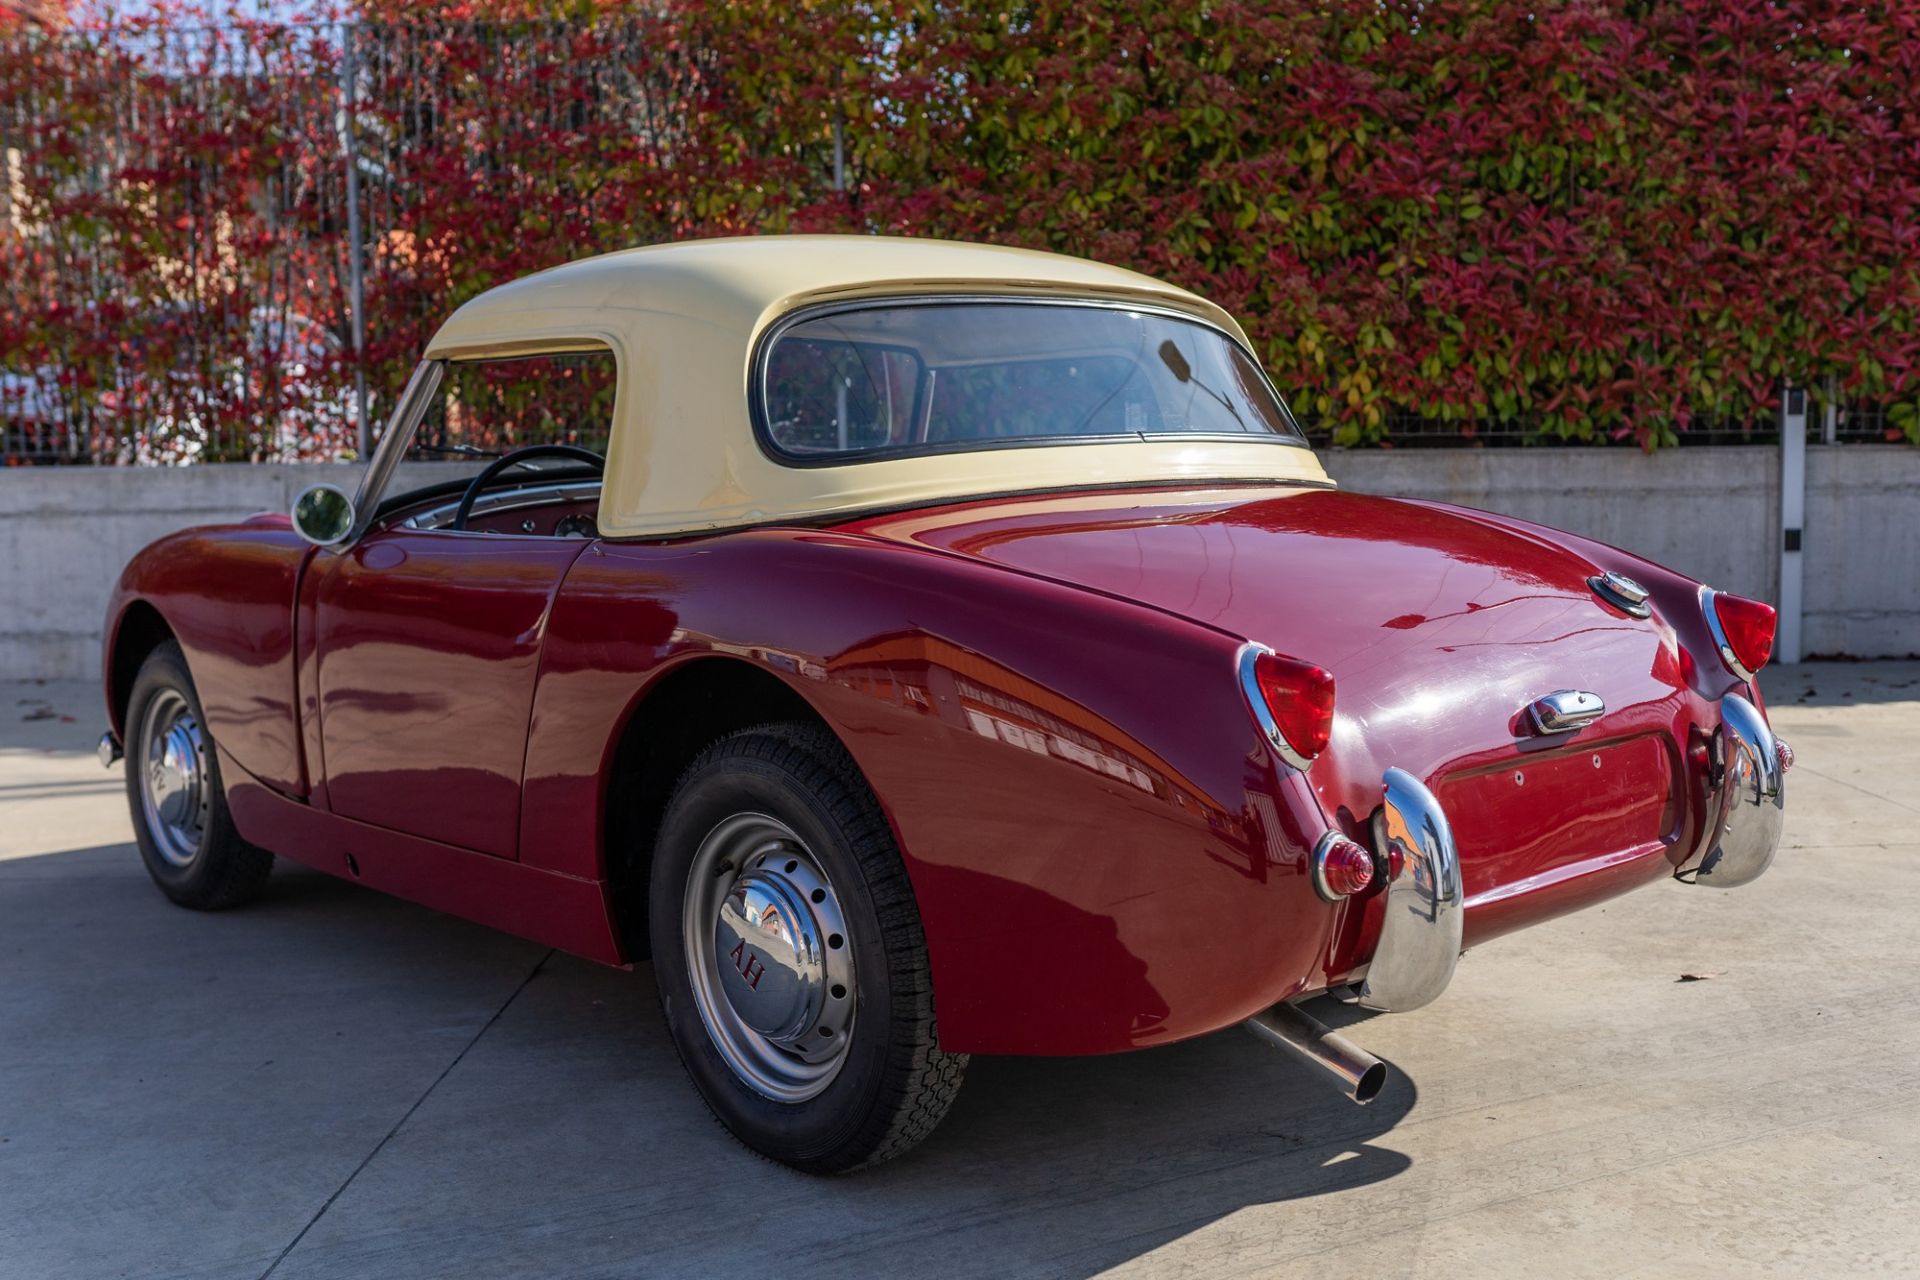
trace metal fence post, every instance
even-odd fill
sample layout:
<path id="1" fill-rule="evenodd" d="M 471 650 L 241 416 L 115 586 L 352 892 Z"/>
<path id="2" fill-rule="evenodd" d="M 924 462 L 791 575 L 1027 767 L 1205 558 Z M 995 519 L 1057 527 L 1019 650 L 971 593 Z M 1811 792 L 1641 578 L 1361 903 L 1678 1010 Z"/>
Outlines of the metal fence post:
<path id="1" fill-rule="evenodd" d="M 842 193 L 845 189 L 845 169 L 844 124 L 837 106 L 832 127 L 833 153 L 833 191 Z"/>
<path id="2" fill-rule="evenodd" d="M 1790 663 L 1802 660 L 1803 579 L 1802 548 L 1806 487 L 1807 394 L 1804 388 L 1789 386 L 1784 389 L 1781 411 L 1780 520 L 1781 529 L 1778 622 L 1775 660 Z"/>
<path id="3" fill-rule="evenodd" d="M 348 223 L 348 263 L 350 318 L 354 365 L 357 457 L 368 458 L 371 448 L 365 365 L 365 332 L 362 224 L 359 200 L 359 170 L 357 152 L 357 71 L 354 24 L 348 23 L 342 25 L 341 90 L 342 105 L 341 127 L 346 183 Z"/>

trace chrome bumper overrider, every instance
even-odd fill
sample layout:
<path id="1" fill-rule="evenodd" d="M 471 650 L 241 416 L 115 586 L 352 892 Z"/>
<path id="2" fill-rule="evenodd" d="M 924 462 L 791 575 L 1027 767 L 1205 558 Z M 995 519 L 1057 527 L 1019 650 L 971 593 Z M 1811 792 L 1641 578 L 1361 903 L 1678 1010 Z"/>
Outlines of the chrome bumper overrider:
<path id="1" fill-rule="evenodd" d="M 1391 875 L 1384 896 L 1381 932 L 1365 980 L 1357 986 L 1357 1004 L 1377 1011 L 1404 1011 L 1422 1007 L 1437 998 L 1449 984 L 1462 948 L 1464 897 L 1459 856 L 1444 812 L 1433 793 L 1410 773 L 1391 767 L 1384 774 L 1384 805 L 1374 818 L 1375 844 Z"/>
<path id="2" fill-rule="evenodd" d="M 1464 898 L 1458 855 L 1444 811 L 1431 791 L 1410 773 L 1392 767 L 1385 772 L 1383 808 L 1374 817 L 1375 850 L 1386 878 L 1381 931 L 1365 980 L 1350 990 L 1352 1002 L 1376 1011 L 1406 1011 L 1436 1000 L 1451 980 L 1462 946 Z M 1337 1077 L 1348 1098 L 1365 1105 L 1383 1089 L 1388 1072 L 1379 1060 L 1290 1005 L 1282 1004 L 1246 1020 L 1245 1027 L 1264 1042 L 1289 1049 Z"/>
<path id="3" fill-rule="evenodd" d="M 122 758 L 123 752 L 120 744 L 111 731 L 107 731 L 102 734 L 97 746 L 97 757 L 103 767 L 109 768 Z"/>
<path id="4" fill-rule="evenodd" d="M 1712 757 L 1709 767 L 1709 805 L 1715 823 L 1698 850 L 1675 871 L 1677 880 L 1726 889 L 1749 883 L 1768 870 L 1779 844 L 1784 817 L 1784 768 L 1792 753 L 1776 739 L 1762 714 L 1747 699 L 1733 693 L 1722 698 L 1722 726 L 1712 741 Z"/>

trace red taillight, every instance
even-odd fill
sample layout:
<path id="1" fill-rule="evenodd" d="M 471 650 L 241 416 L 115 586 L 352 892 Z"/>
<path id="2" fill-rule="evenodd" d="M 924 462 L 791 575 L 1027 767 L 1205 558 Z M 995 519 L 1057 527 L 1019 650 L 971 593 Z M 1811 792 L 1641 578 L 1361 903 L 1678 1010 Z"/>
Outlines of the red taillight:
<path id="1" fill-rule="evenodd" d="M 1776 611 L 1766 603 L 1718 592 L 1709 592 L 1705 604 L 1716 631 L 1715 640 L 1720 649 L 1722 660 L 1732 673 L 1744 680 L 1749 680 L 1769 661 L 1777 620 Z"/>
<path id="2" fill-rule="evenodd" d="M 1276 732 L 1281 739 L 1273 744 L 1296 767 L 1304 768 L 1327 747 L 1331 734 L 1335 695 L 1334 676 L 1317 666 L 1252 647 L 1250 699 L 1258 698 L 1253 710 L 1271 739 Z"/>
<path id="3" fill-rule="evenodd" d="M 1363 893 L 1373 884 L 1375 873 L 1373 854 L 1363 846 L 1336 833 L 1329 832 L 1314 850 L 1314 882 L 1322 897 L 1330 901 Z"/>

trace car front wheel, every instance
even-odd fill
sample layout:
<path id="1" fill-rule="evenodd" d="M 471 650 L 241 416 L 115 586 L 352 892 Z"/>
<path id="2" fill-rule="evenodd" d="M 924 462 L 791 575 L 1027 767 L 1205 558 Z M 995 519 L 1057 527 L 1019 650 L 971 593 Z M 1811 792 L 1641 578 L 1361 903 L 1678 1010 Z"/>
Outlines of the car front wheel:
<path id="1" fill-rule="evenodd" d="M 131 692 L 125 716 L 125 766 L 128 801 L 138 847 L 151 878 L 173 902 L 193 908 L 211 911 L 237 905 L 259 893 L 271 870 L 273 855 L 241 839 L 226 808 L 215 750 L 196 691 L 178 646 L 170 641 L 153 650 L 140 669 Z"/>
<path id="2" fill-rule="evenodd" d="M 836 738 L 817 725 L 781 722 L 738 731 L 707 747 L 682 776 L 663 818 L 652 863 L 649 905 L 655 969 L 667 1025 L 690 1078 L 716 1116 L 747 1147 L 808 1172 L 843 1172 L 890 1158 L 920 1142 L 945 1114 L 959 1086 L 967 1058 L 939 1049 L 925 941 L 910 885 L 884 817 L 864 780 Z"/>

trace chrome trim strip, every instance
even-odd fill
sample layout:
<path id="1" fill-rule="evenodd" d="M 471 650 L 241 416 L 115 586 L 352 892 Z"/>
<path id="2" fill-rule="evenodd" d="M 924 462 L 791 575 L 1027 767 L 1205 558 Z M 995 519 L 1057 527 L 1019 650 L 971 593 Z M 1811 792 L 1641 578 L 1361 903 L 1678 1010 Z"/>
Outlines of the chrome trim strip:
<path id="1" fill-rule="evenodd" d="M 1698 593 L 1699 602 L 1712 640 L 1723 663 L 1729 671 L 1742 681 L 1749 683 L 1754 679 L 1755 673 L 1745 667 L 1736 654 L 1717 615 L 1715 604 L 1718 592 L 1708 586 L 1701 586 Z"/>
<path id="2" fill-rule="evenodd" d="M 381 498 L 395 470 L 404 457 L 419 424 L 439 387 L 444 371 L 444 361 L 423 359 L 415 368 L 390 417 L 354 500 L 356 514 L 353 526 L 346 537 L 336 547 L 343 549 L 352 545 L 365 535 L 371 526 Z"/>
<path id="3" fill-rule="evenodd" d="M 1269 647 L 1249 640 L 1241 647 L 1236 660 L 1239 680 L 1244 697 L 1261 732 L 1277 755 L 1288 765 L 1304 773 L 1311 767 L 1312 760 L 1298 752 L 1286 739 L 1265 702 L 1255 676 L 1255 665 L 1260 654 L 1273 652 Z"/>
<path id="4" fill-rule="evenodd" d="M 1376 850 L 1391 868 L 1398 861 L 1401 871 L 1389 883 L 1384 896 L 1380 936 L 1366 977 L 1358 989 L 1358 1005 L 1379 1011 L 1396 1012 L 1420 1008 L 1438 997 L 1451 981 L 1463 943 L 1464 897 L 1460 861 L 1445 813 L 1433 793 L 1414 776 L 1396 767 L 1385 770 L 1382 808 L 1373 816 Z"/>
<path id="5" fill-rule="evenodd" d="M 1683 882 L 1725 889 L 1747 884 L 1768 870 L 1778 849 L 1784 820 L 1784 771 L 1780 747 L 1764 717 L 1752 703 L 1735 693 L 1721 699 L 1722 725 L 1713 740 L 1714 757 L 1708 782 L 1708 805 L 1714 822 L 1702 839 L 1700 849 L 1677 868 L 1674 876 Z"/>

